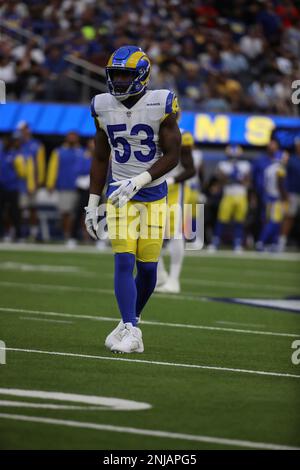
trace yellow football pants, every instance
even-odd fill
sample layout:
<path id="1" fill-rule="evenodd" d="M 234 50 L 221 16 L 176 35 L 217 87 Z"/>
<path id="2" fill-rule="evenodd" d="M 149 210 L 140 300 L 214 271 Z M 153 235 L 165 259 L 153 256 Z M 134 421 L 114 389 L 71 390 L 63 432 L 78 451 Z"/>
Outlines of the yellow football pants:
<path id="1" fill-rule="evenodd" d="M 284 215 L 284 204 L 280 201 L 276 201 L 272 202 L 268 202 L 266 206 L 266 210 L 267 220 L 271 221 L 275 223 L 281 223 L 283 219 Z"/>
<path id="2" fill-rule="evenodd" d="M 182 233 L 183 224 L 182 217 L 183 206 L 185 194 L 185 188 L 183 184 L 179 183 L 175 183 L 168 186 L 167 213 L 166 230 L 165 234 L 165 238 L 174 238 L 178 234 Z"/>
<path id="3" fill-rule="evenodd" d="M 159 257 L 163 241 L 166 219 L 166 197 L 162 199 L 150 202 L 130 201 L 120 209 L 114 207 L 112 203 L 108 200 L 107 205 L 107 218 L 108 232 L 112 247 L 114 253 L 133 253 L 138 261 L 147 262 L 157 262 Z"/>
<path id="4" fill-rule="evenodd" d="M 248 206 L 247 195 L 224 195 L 221 200 L 219 207 L 218 214 L 218 220 L 223 223 L 228 223 L 232 220 L 240 223 L 244 222 L 248 211 Z"/>

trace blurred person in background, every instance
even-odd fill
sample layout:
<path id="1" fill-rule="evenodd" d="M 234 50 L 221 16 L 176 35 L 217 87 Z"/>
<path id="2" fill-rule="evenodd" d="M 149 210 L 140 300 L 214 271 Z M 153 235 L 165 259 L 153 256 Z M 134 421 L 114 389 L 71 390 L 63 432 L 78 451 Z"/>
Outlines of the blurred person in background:
<path id="1" fill-rule="evenodd" d="M 43 65 L 45 80 L 44 98 L 49 101 L 53 100 L 67 102 L 78 101 L 78 89 L 77 85 L 73 80 L 69 78 L 67 74 L 69 66 L 65 59 L 64 51 L 59 46 L 53 45 L 49 49 L 46 59 Z"/>
<path id="2" fill-rule="evenodd" d="M 45 55 L 42 47 L 35 38 L 31 38 L 27 44 L 23 43 L 13 48 L 12 55 L 15 59 L 17 80 L 15 89 L 16 97 L 21 100 L 28 101 L 38 100 L 42 99 L 42 94 L 44 87 L 44 74 L 42 65 L 45 61 Z"/>
<path id="3" fill-rule="evenodd" d="M 271 249 L 277 251 L 279 248 L 278 244 L 280 231 L 283 220 L 287 202 L 288 202 L 288 194 L 286 188 L 286 169 L 289 157 L 289 154 L 285 151 L 280 150 L 278 146 L 278 150 L 269 155 L 269 163 L 263 173 L 264 202 L 265 210 L 265 218 L 264 225 L 260 234 L 258 242 L 256 244 L 256 249 L 259 251 L 263 251 L 267 245 L 271 247 Z"/>
<path id="4" fill-rule="evenodd" d="M 232 221 L 234 222 L 233 244 L 234 252 L 239 254 L 242 250 L 244 234 L 244 227 L 248 209 L 248 202 L 247 191 L 250 183 L 251 167 L 249 162 L 242 159 L 243 149 L 237 144 L 226 147 L 225 151 L 227 158 L 219 163 L 217 169 L 217 176 L 223 187 L 223 194 L 218 211 L 218 219 L 214 231 L 212 243 L 208 248 L 210 252 L 216 251 L 219 247 L 221 241 L 225 226 Z"/>
<path id="5" fill-rule="evenodd" d="M 69 240 L 68 247 L 72 248 L 76 246 L 78 242 L 82 237 L 86 238 L 88 233 L 84 229 L 84 208 L 88 205 L 90 181 L 90 172 L 95 146 L 95 142 L 93 138 L 88 140 L 84 154 L 77 159 L 77 172 L 76 185 L 77 199 L 74 211 L 74 219 L 72 228 L 71 239 Z M 98 240 L 95 246 L 99 249 L 103 249 L 105 246 L 104 240 Z"/>
<path id="6" fill-rule="evenodd" d="M 263 54 L 265 40 L 264 40 L 261 29 L 258 25 L 254 25 L 249 28 L 248 32 L 242 37 L 239 43 L 241 52 L 245 55 L 250 62 L 250 64 L 256 59 Z"/>
<path id="7" fill-rule="evenodd" d="M 186 190 L 185 183 L 196 174 L 192 154 L 194 144 L 194 140 L 192 134 L 180 128 L 181 134 L 181 151 L 179 163 L 170 172 L 166 174 L 166 180 L 168 187 L 168 196 L 167 200 L 168 208 L 168 214 L 166 226 L 166 238 L 169 238 L 170 268 L 168 273 L 165 267 L 162 254 L 160 255 L 158 263 L 157 272 L 156 292 L 167 293 L 180 293 L 180 284 L 179 280 L 184 258 L 184 237 L 183 228 L 185 211 L 184 210 L 185 197 Z"/>
<path id="8" fill-rule="evenodd" d="M 187 228 L 191 233 L 187 233 L 189 238 L 193 233 L 194 238 L 191 242 L 191 246 L 194 250 L 203 248 L 202 230 L 200 220 L 204 208 L 198 205 L 205 202 L 205 197 L 202 191 L 202 187 L 204 179 L 204 173 L 203 154 L 201 150 L 197 149 L 192 149 L 192 155 L 195 171 L 195 175 L 186 181 L 185 202 L 188 206 L 188 212 L 186 215 L 184 222 Z"/>
<path id="9" fill-rule="evenodd" d="M 288 161 L 287 168 L 287 184 L 286 184 L 288 195 L 288 209 L 283 223 L 282 232 L 279 242 L 279 247 L 280 251 L 284 251 L 286 247 L 288 237 L 293 227 L 296 217 L 300 210 L 300 138 L 295 138 L 294 151 Z"/>
<path id="10" fill-rule="evenodd" d="M 262 27 L 265 37 L 272 43 L 277 43 L 280 39 L 281 34 L 282 30 L 282 23 L 280 17 L 275 10 L 274 5 L 272 1 L 261 2 L 260 10 L 256 18 L 256 20 Z"/>
<path id="11" fill-rule="evenodd" d="M 208 179 L 203 186 L 203 193 L 205 202 L 204 209 L 204 218 L 205 222 L 204 226 L 205 236 L 205 242 L 210 243 L 213 237 L 214 229 L 217 223 L 218 210 L 222 196 L 222 185 L 216 174 L 212 174 Z"/>
<path id="12" fill-rule="evenodd" d="M 252 165 L 252 180 L 254 192 L 253 196 L 256 200 L 256 214 L 254 228 L 254 238 L 257 242 L 258 240 L 265 222 L 266 209 L 265 204 L 266 204 L 265 197 L 265 170 L 277 156 L 279 152 L 279 143 L 272 135 L 265 151 L 257 158 L 254 161 Z"/>
<path id="13" fill-rule="evenodd" d="M 26 121 L 20 121 L 17 126 L 17 131 L 20 137 L 22 155 L 24 156 L 27 167 L 27 178 L 21 184 L 20 190 L 21 190 L 20 204 L 24 221 L 29 217 L 29 235 L 30 239 L 35 240 L 38 234 L 38 222 L 36 206 L 36 191 L 43 186 L 45 182 L 46 159 L 45 148 L 41 142 L 33 137 L 30 127 Z"/>
<path id="14" fill-rule="evenodd" d="M 59 147 L 53 150 L 50 156 L 47 173 L 46 182 L 46 186 L 49 191 L 57 190 L 58 194 L 58 208 L 62 218 L 62 224 L 64 240 L 72 247 L 74 243 L 70 240 L 72 231 L 72 219 L 76 205 L 76 200 L 77 196 L 76 189 L 76 182 L 78 175 L 78 169 L 82 158 L 86 158 L 84 150 L 80 144 L 80 140 L 77 132 L 71 131 L 66 136 L 64 143 Z"/>
<path id="15" fill-rule="evenodd" d="M 21 147 L 20 140 L 18 135 L 12 135 L 4 140 L 3 145 L 0 141 L 0 239 L 10 240 L 11 236 L 9 232 L 6 235 L 5 222 L 6 209 L 8 212 L 9 218 L 14 231 L 12 239 L 21 240 L 21 217 L 19 203 L 19 195 L 20 181 L 26 178 L 26 169 L 25 160 L 21 152 Z"/>
<path id="16" fill-rule="evenodd" d="M 252 102 L 253 109 L 256 109 L 262 112 L 270 112 L 271 108 L 274 103 L 274 92 L 273 88 L 270 83 L 266 80 L 265 76 L 261 76 L 251 84 L 248 91 L 251 98 Z"/>
<path id="17" fill-rule="evenodd" d="M 6 85 L 6 92 L 9 97 L 15 89 L 17 81 L 16 69 L 16 65 L 13 59 L 7 54 L 8 55 L 1 54 L 1 50 L 0 53 L 0 80 L 4 81 Z"/>

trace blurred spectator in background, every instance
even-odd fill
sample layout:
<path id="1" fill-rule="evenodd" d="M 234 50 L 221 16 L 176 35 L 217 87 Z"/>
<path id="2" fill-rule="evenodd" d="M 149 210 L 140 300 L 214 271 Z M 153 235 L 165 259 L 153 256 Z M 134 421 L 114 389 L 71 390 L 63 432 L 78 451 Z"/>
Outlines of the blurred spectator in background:
<path id="1" fill-rule="evenodd" d="M 0 52 L 0 80 L 4 81 L 6 85 L 6 89 L 7 95 L 15 90 L 16 90 L 17 77 L 16 72 L 16 65 L 15 63 L 9 54 L 5 54 Z"/>
<path id="2" fill-rule="evenodd" d="M 3 143 L 0 143 L 0 239 L 9 240 L 13 239 L 17 240 L 21 240 L 21 220 L 19 204 L 19 195 L 20 181 L 26 177 L 26 169 L 24 157 L 21 153 L 21 143 L 18 135 L 13 135 L 6 138 Z M 10 224 L 12 224 L 14 231 L 13 235 L 11 236 L 10 230 L 6 231 L 6 228 L 10 229 L 10 225 L 6 226 L 6 215 L 8 215 Z"/>
<path id="3" fill-rule="evenodd" d="M 45 99 L 51 101 L 77 101 L 78 97 L 78 89 L 76 83 L 67 76 L 68 66 L 67 62 L 64 59 L 64 55 L 60 47 L 56 46 L 53 46 L 49 48 L 46 60 L 43 66 L 44 70 L 45 85 L 44 96 Z"/>
<path id="4" fill-rule="evenodd" d="M 15 59 L 17 79 L 15 91 L 18 99 L 21 99 L 26 101 L 30 101 L 34 99 L 42 99 L 42 92 L 43 88 L 41 83 L 44 77 L 42 65 L 45 61 L 45 54 L 35 38 L 31 38 L 26 44 L 21 44 L 12 50 L 12 55 Z"/>
<path id="5" fill-rule="evenodd" d="M 59 147 L 54 150 L 51 154 L 48 166 L 46 185 L 49 191 L 57 190 L 58 194 L 58 208 L 62 218 L 63 235 L 66 242 L 70 241 L 72 228 L 72 217 L 76 204 L 76 181 L 79 174 L 79 169 L 82 162 L 82 158 L 85 158 L 84 154 L 84 150 L 81 146 L 79 137 L 76 132 L 71 131 L 66 136 L 64 143 Z"/>
<path id="6" fill-rule="evenodd" d="M 36 193 L 39 188 L 43 186 L 45 179 L 46 162 L 45 147 L 39 140 L 33 138 L 30 127 L 26 121 L 19 121 L 16 132 L 20 137 L 21 147 L 21 151 L 25 161 L 27 178 L 21 183 L 20 190 L 20 205 L 22 212 L 23 221 L 28 220 L 29 236 L 32 240 L 35 240 L 38 234 L 38 223 L 36 209 Z"/>
<path id="7" fill-rule="evenodd" d="M 177 80 L 176 87 L 181 97 L 181 105 L 185 110 L 194 109 L 195 103 L 200 102 L 204 95 L 203 83 L 200 82 L 199 77 L 199 69 L 198 65 L 192 64 L 187 64 L 185 67 L 185 74 L 181 75 Z"/>
<path id="8" fill-rule="evenodd" d="M 270 110 L 274 102 L 274 97 L 275 99 L 273 87 L 269 84 L 262 75 L 258 80 L 252 83 L 249 88 L 249 94 L 252 99 L 252 103 L 255 108 L 261 112 L 266 112 Z"/>
<path id="9" fill-rule="evenodd" d="M 282 29 L 282 25 L 281 20 L 279 16 L 276 12 L 272 1 L 265 1 L 262 5 L 261 10 L 257 16 L 257 22 L 262 26 L 264 33 L 265 37 L 272 43 L 277 43 L 280 39 L 280 34 Z"/>
<path id="10" fill-rule="evenodd" d="M 74 209 L 74 217 L 72 229 L 71 238 L 69 241 L 69 247 L 71 248 L 76 245 L 78 240 L 82 239 L 82 234 L 86 235 L 86 230 L 84 229 L 83 220 L 84 209 L 88 204 L 89 195 L 90 177 L 90 173 L 92 158 L 94 151 L 95 146 L 94 139 L 88 139 L 87 146 L 83 154 L 78 157 L 77 168 L 77 177 L 75 182 L 77 195 L 75 208 Z"/>
<path id="11" fill-rule="evenodd" d="M 243 149 L 239 146 L 228 146 L 225 151 L 227 156 L 226 160 L 220 162 L 217 168 L 217 176 L 223 187 L 223 194 L 218 211 L 218 220 L 215 227 L 212 243 L 209 248 L 209 251 L 213 252 L 217 250 L 220 244 L 226 223 L 227 225 L 232 221 L 234 222 L 233 245 L 235 253 L 240 253 L 242 250 L 244 234 L 244 226 L 248 209 L 247 190 L 250 184 L 250 173 L 251 167 L 249 162 L 242 159 Z"/>
<path id="12" fill-rule="evenodd" d="M 291 82 L 299 73 L 300 29 L 300 0 L 287 1 L 273 0 L 231 0 L 223 3 L 216 0 L 171 1 L 167 0 L 134 2 L 133 7 L 125 0 L 115 2 L 91 0 L 51 0 L 46 4 L 41 0 L 26 2 L 13 0 L 0 3 L 0 15 L 4 22 L 3 39 L 0 43 L 0 75 L 5 76 L 8 84 L 9 97 L 26 100 L 76 101 L 90 98 L 84 91 L 87 86 L 86 78 L 91 74 L 66 60 L 68 56 L 86 61 L 103 68 L 112 51 L 125 44 L 138 44 L 148 53 L 152 63 L 152 87 L 177 88 L 182 105 L 190 110 L 201 110 L 202 105 L 207 106 L 209 92 L 206 88 L 206 83 L 220 80 L 226 71 L 228 80 L 235 80 L 243 91 L 243 99 L 228 100 L 225 96 L 229 110 L 240 111 L 262 111 L 287 114 L 300 112 L 287 97 L 291 90 Z M 224 101 L 220 99 L 212 104 L 214 109 L 224 111 Z M 101 81 L 101 71 L 90 75 L 95 81 Z M 95 94 L 95 90 L 91 88 L 89 95 Z M 84 76 L 79 79 L 80 69 Z M 14 32 L 16 27 L 21 36 Z M 278 96 L 281 103 L 277 105 Z"/>
<path id="13" fill-rule="evenodd" d="M 280 251 L 284 251 L 287 243 L 287 239 L 293 227 L 294 222 L 296 217 L 300 210 L 300 138 L 295 139 L 295 148 L 294 153 L 289 159 L 287 166 L 287 186 L 286 184 L 288 195 L 288 208 L 286 216 L 283 225 L 282 229 L 282 233 L 279 244 Z"/>
<path id="14" fill-rule="evenodd" d="M 250 27 L 248 31 L 240 40 L 239 44 L 241 53 L 243 53 L 251 63 L 256 59 L 263 54 L 265 41 L 263 37 L 261 29 L 258 24 Z"/>

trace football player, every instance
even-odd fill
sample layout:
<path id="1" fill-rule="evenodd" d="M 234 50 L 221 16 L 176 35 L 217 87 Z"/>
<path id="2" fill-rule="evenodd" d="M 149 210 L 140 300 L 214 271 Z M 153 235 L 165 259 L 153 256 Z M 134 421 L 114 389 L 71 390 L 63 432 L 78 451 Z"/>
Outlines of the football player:
<path id="1" fill-rule="evenodd" d="M 73 248 L 74 244 L 71 237 L 73 218 L 77 198 L 76 189 L 76 180 L 80 173 L 81 162 L 85 157 L 85 151 L 81 145 L 79 135 L 74 131 L 69 131 L 62 145 L 52 151 L 49 161 L 47 173 L 46 184 L 47 189 L 52 193 L 55 189 L 58 194 L 58 209 L 61 215 L 63 233 L 66 243 L 69 248 Z"/>
<path id="2" fill-rule="evenodd" d="M 32 136 L 32 132 L 29 125 L 26 121 L 20 121 L 17 125 L 17 132 L 19 133 L 21 140 L 21 149 L 23 154 L 26 159 L 26 164 L 28 167 L 27 175 L 28 174 L 27 180 L 21 184 L 21 194 L 20 203 L 23 213 L 29 210 L 30 239 L 31 237 L 34 241 L 38 234 L 38 219 L 36 205 L 36 193 L 39 188 L 42 187 L 45 181 L 46 158 L 45 147 L 41 142 Z"/>
<path id="3" fill-rule="evenodd" d="M 225 225 L 234 220 L 234 227 L 233 246 L 236 253 L 242 252 L 243 230 L 248 208 L 247 195 L 247 190 L 250 180 L 250 173 L 251 167 L 249 162 L 241 159 L 244 150 L 239 146 L 227 146 L 226 151 L 227 159 L 219 163 L 217 171 L 219 180 L 223 185 L 223 194 L 218 211 L 218 218 L 215 229 L 212 243 L 209 247 L 209 251 L 213 252 L 217 250 L 219 246 Z"/>
<path id="4" fill-rule="evenodd" d="M 197 149 L 193 149 L 192 154 L 196 175 L 187 181 L 185 200 L 189 206 L 187 214 L 185 218 L 185 222 L 190 232 L 187 236 L 195 236 L 194 240 L 190 242 L 190 247 L 195 250 L 200 250 L 203 246 L 203 236 L 201 222 L 199 225 L 199 220 L 203 214 L 203 205 L 205 202 L 205 197 L 201 190 L 204 178 L 204 173 L 203 154 L 201 150 Z"/>
<path id="5" fill-rule="evenodd" d="M 19 201 L 19 196 L 20 182 L 26 180 L 27 174 L 27 170 L 26 159 L 21 151 L 21 143 L 19 134 L 15 132 L 12 136 L 6 138 L 2 144 L 0 141 L 0 240 L 5 234 L 4 216 L 6 207 L 9 209 L 9 213 L 12 224 L 14 227 L 14 236 L 16 240 L 21 240 L 21 225 Z M 6 239 L 9 240 L 9 235 Z"/>
<path id="6" fill-rule="evenodd" d="M 169 246 L 170 256 L 170 270 L 168 275 L 164 265 L 163 256 L 160 257 L 158 265 L 158 275 L 156 291 L 166 293 L 180 293 L 180 285 L 179 281 L 184 255 L 183 216 L 184 212 L 183 207 L 184 202 L 187 201 L 185 182 L 194 176 L 196 172 L 195 170 L 192 152 L 194 144 L 193 136 L 188 132 L 181 129 L 182 139 L 180 159 L 178 165 L 167 175 L 168 193 L 168 212 L 166 232 L 167 238 L 170 238 Z"/>
<path id="7" fill-rule="evenodd" d="M 297 214 L 300 209 L 300 138 L 296 137 L 294 144 L 294 152 L 289 159 L 287 167 L 287 180 L 288 202 L 288 210 L 283 224 L 281 236 L 279 241 L 279 245 L 280 251 L 284 251 L 286 246 L 288 236 L 292 229 L 296 219 Z"/>
<path id="8" fill-rule="evenodd" d="M 280 249 L 278 245 L 280 230 L 288 202 L 288 194 L 286 188 L 286 169 L 290 155 L 285 151 L 280 150 L 278 145 L 277 147 L 277 151 L 270 156 L 270 162 L 264 171 L 264 202 L 266 214 L 265 215 L 265 224 L 261 232 L 258 242 L 255 244 L 258 251 L 263 251 L 266 245 L 270 245 L 272 249 L 276 250 Z"/>
<path id="9" fill-rule="evenodd" d="M 181 141 L 181 137 L 176 118 L 178 103 L 175 94 L 168 90 L 147 90 L 150 74 L 150 62 L 148 56 L 137 46 L 123 46 L 113 53 L 109 60 L 106 68 L 108 93 L 97 95 L 92 100 L 91 108 L 97 130 L 95 140 L 95 152 L 92 162 L 89 203 L 86 209 L 86 228 L 92 238 L 97 239 L 98 217 L 100 196 L 106 182 L 108 170 L 110 166 L 107 194 L 108 200 L 106 206 L 108 231 L 114 254 L 115 269 L 114 282 L 115 293 L 122 319 L 118 325 L 108 336 L 105 341 L 105 346 L 112 351 L 124 353 L 143 352 L 144 348 L 141 329 L 137 327 L 141 312 L 156 286 L 157 264 L 161 249 L 165 227 L 167 184 L 164 176 L 178 164 Z M 137 273 L 135 279 L 133 273 L 136 265 Z"/>

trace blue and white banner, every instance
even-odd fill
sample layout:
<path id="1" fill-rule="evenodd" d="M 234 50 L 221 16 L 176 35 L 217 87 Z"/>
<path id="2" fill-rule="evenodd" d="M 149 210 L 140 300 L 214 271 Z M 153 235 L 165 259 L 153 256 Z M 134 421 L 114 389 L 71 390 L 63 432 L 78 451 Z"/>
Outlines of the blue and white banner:
<path id="1" fill-rule="evenodd" d="M 268 143 L 272 130 L 277 126 L 289 128 L 300 127 L 300 117 L 294 117 L 235 114 L 219 114 L 183 112 L 179 126 L 192 133 L 197 143 L 210 144 L 222 144 L 233 143 L 251 146 L 263 146 Z M 0 132 L 9 132 L 15 130 L 18 122 L 26 119 L 35 134 L 55 134 L 62 135 L 69 131 L 74 130 L 84 137 L 92 136 L 95 132 L 94 122 L 90 114 L 90 108 L 86 105 L 56 104 L 48 103 L 22 103 L 10 102 L 0 106 Z"/>

